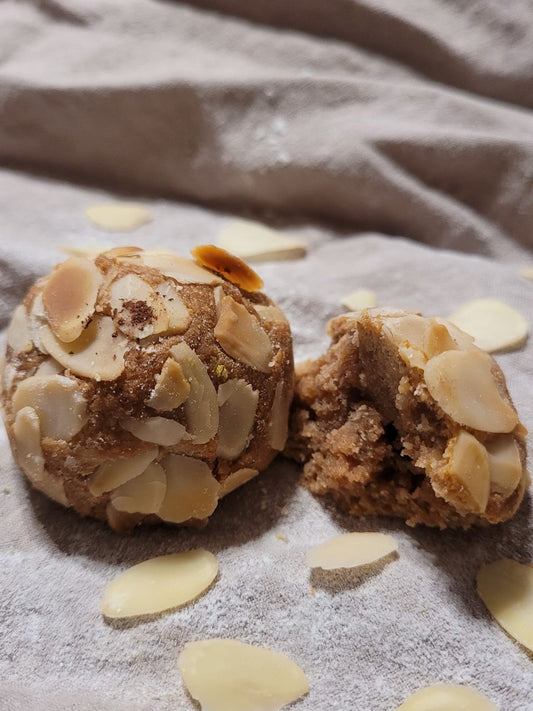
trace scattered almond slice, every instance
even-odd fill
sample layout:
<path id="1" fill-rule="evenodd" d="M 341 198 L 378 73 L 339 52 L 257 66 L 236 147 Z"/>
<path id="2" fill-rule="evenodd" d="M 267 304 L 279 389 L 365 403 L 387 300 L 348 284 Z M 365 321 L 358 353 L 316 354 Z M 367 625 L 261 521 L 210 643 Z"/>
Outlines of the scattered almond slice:
<path id="1" fill-rule="evenodd" d="M 191 250 L 191 254 L 200 264 L 208 269 L 220 274 L 232 283 L 245 290 L 251 292 L 259 290 L 264 286 L 263 281 L 256 272 L 252 269 L 243 261 L 229 252 L 213 245 L 202 245 Z"/>
<path id="2" fill-rule="evenodd" d="M 230 474 L 220 485 L 219 497 L 220 499 L 257 476 L 260 472 L 258 470 L 250 468 L 242 468 Z"/>
<path id="3" fill-rule="evenodd" d="M 526 319 L 516 310 L 499 300 L 490 298 L 479 298 L 464 304 L 449 317 L 450 321 L 475 339 L 475 344 L 480 348 L 488 352 L 493 352 L 517 347 L 522 345 L 528 336 L 529 325 Z"/>
<path id="4" fill-rule="evenodd" d="M 152 219 L 147 208 L 140 204 L 124 202 L 110 202 L 94 205 L 86 208 L 85 215 L 93 225 L 103 230 L 113 232 L 125 232 L 135 230 Z"/>
<path id="5" fill-rule="evenodd" d="M 399 707 L 396 711 L 498 711 L 497 707 L 485 696 L 473 688 L 461 685 L 437 684 L 417 691 Z"/>
<path id="6" fill-rule="evenodd" d="M 120 422 L 122 428 L 128 431 L 140 440 L 164 446 L 172 446 L 177 444 L 182 440 L 186 433 L 185 427 L 177 421 L 168 418 L 160 417 L 151 417 L 143 420 L 129 417 L 124 419 Z"/>
<path id="7" fill-rule="evenodd" d="M 218 393 L 219 415 L 219 425 L 217 447 L 217 456 L 230 460 L 238 458 L 248 444 L 254 422 L 259 392 L 253 389 L 251 385 L 242 379 L 230 379 L 219 386 Z"/>
<path id="8" fill-rule="evenodd" d="M 397 542 L 392 536 L 380 533 L 355 532 L 340 535 L 310 550 L 307 555 L 307 565 L 311 568 L 319 567 L 325 570 L 329 570 L 341 568 L 354 568 L 374 562 L 397 550 Z"/>
<path id="9" fill-rule="evenodd" d="M 94 496 L 99 496 L 105 492 L 111 491 L 143 473 L 150 463 L 155 459 L 158 454 L 158 447 L 152 447 L 135 456 L 107 461 L 100 465 L 89 482 L 88 486 L 90 493 Z"/>
<path id="10" fill-rule="evenodd" d="M 525 278 L 528 279 L 533 280 L 533 266 L 529 267 L 526 267 L 519 270 L 520 275 Z"/>
<path id="11" fill-rule="evenodd" d="M 122 373 L 124 369 L 124 356 L 129 340 L 121 334 L 116 332 L 115 326 L 111 318 L 107 316 L 94 316 L 91 322 L 84 330 L 79 338 L 70 343 L 64 343 L 56 338 L 49 327 L 44 325 L 39 328 L 39 337 L 45 350 L 65 368 L 80 376 L 94 379 L 98 381 L 111 381 L 117 379 Z"/>
<path id="12" fill-rule="evenodd" d="M 203 520 L 212 514 L 217 505 L 220 486 L 206 463 L 195 458 L 179 455 L 169 454 L 160 462 L 167 475 L 167 491 L 161 507 L 158 512 L 159 517 L 167 522 L 181 523 L 190 519 Z"/>
<path id="13" fill-rule="evenodd" d="M 210 586 L 218 574 L 218 562 L 214 555 L 201 549 L 161 556 L 140 563 L 130 568 L 113 580 L 105 589 L 101 607 L 104 616 L 115 619 L 157 614 L 186 604 L 194 600 Z"/>
<path id="14" fill-rule="evenodd" d="M 231 223 L 221 231 L 218 241 L 221 247 L 247 261 L 279 261 L 300 258 L 306 255 L 307 247 L 306 243 L 302 240 L 287 236 L 262 224 L 253 221 L 239 220 Z"/>
<path id="15" fill-rule="evenodd" d="M 170 251 L 154 251 L 146 250 L 142 254 L 132 257 L 133 262 L 140 260 L 142 264 L 158 271 L 165 276 L 173 279 L 177 282 L 183 284 L 207 284 L 211 285 L 224 283 L 222 279 L 214 273 L 203 268 L 190 259 L 177 255 Z"/>
<path id="16" fill-rule="evenodd" d="M 521 564 L 511 559 L 502 559 L 481 567 L 477 577 L 477 589 L 480 597 L 498 623 L 515 639 L 529 650 L 533 651 L 533 566 Z"/>
<path id="17" fill-rule="evenodd" d="M 257 370 L 268 373 L 270 369 L 270 360 L 272 356 L 272 346 L 267 334 L 256 317 L 249 312 L 243 304 L 237 303 L 231 296 L 226 296 L 221 299 L 220 314 L 214 332 L 217 340 L 226 353 L 237 360 L 246 364 Z"/>
<path id="18" fill-rule="evenodd" d="M 63 342 L 70 343 L 78 338 L 94 312 L 98 291 L 103 280 L 102 274 L 91 260 L 79 257 L 71 257 L 57 267 L 47 280 L 42 291 L 43 306 L 51 329 L 57 338 Z"/>
<path id="19" fill-rule="evenodd" d="M 341 300 L 341 304 L 351 311 L 356 311 L 362 309 L 375 307 L 377 304 L 377 297 L 374 291 L 363 289 L 358 289 L 345 296 Z"/>
<path id="20" fill-rule="evenodd" d="M 147 282 L 138 275 L 130 273 L 114 281 L 110 289 L 110 306 L 112 310 L 113 320 L 117 328 L 123 333 L 132 338 L 143 338 L 167 331 L 169 324 L 168 314 L 163 300 Z"/>
<path id="21" fill-rule="evenodd" d="M 115 510 L 130 513 L 141 513 L 146 514 L 157 513 L 163 501 L 166 491 L 166 475 L 162 467 L 156 462 L 151 462 L 142 474 L 128 481 L 113 491 L 111 495 L 111 502 Z"/>
<path id="22" fill-rule="evenodd" d="M 178 662 L 185 686 L 193 698 L 200 702 L 203 711 L 276 711 L 307 693 L 309 689 L 305 674 L 296 664 L 283 655 L 265 648 L 258 647 L 228 639 L 213 639 L 188 643 L 180 656 Z"/>
<path id="23" fill-rule="evenodd" d="M 174 358 L 168 358 L 164 364 L 160 374 L 156 376 L 155 386 L 145 404 L 159 411 L 170 411 L 175 409 L 185 402 L 189 395 L 191 387 L 184 375 L 181 367 Z"/>

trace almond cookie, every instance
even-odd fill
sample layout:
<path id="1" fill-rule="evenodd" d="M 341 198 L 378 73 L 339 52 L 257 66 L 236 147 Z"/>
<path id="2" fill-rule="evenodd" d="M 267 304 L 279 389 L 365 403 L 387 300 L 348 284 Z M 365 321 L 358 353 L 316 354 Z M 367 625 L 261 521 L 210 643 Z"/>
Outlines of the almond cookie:
<path id="1" fill-rule="evenodd" d="M 520 422 L 508 392 L 502 372 L 493 358 L 475 346 L 472 338 L 453 325 L 439 318 L 425 318 L 417 313 L 379 309 L 368 309 L 335 317 L 327 327 L 333 343 L 321 358 L 298 365 L 290 439 L 285 453 L 304 464 L 304 482 L 313 493 L 330 495 L 346 510 L 356 515 L 379 514 L 402 517 L 410 525 L 467 528 L 473 524 L 501 522 L 513 516 L 522 499 L 528 478 L 525 468 L 525 429 Z"/>
<path id="2" fill-rule="evenodd" d="M 261 472 L 285 444 L 294 380 L 291 332 L 282 311 L 261 291 L 262 281 L 244 262 L 213 246 L 195 250 L 196 262 L 167 251 L 146 251 L 133 247 L 118 247 L 91 258 L 83 256 L 70 257 L 34 285 L 15 312 L 7 333 L 7 348 L 2 380 L 2 397 L 5 422 L 15 459 L 35 488 L 81 514 L 108 521 L 115 530 L 128 530 L 139 524 L 160 522 L 197 524 L 208 519 L 220 498 Z"/>

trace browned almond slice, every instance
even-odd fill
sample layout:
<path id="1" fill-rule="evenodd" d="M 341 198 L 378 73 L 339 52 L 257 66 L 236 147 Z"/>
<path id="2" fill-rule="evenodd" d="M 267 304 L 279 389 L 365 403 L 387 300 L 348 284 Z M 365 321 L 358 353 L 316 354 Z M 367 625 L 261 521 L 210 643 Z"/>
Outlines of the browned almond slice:
<path id="1" fill-rule="evenodd" d="M 263 287 L 263 281 L 256 272 L 247 265 L 244 261 L 223 249 L 212 245 L 203 245 L 192 249 L 191 252 L 194 257 L 200 264 L 213 271 L 223 276 L 230 282 L 247 291 L 251 292 L 259 290 Z"/>
<path id="2" fill-rule="evenodd" d="M 184 376 L 190 386 L 190 390 L 184 406 L 187 425 L 187 431 L 192 437 L 194 442 L 198 444 L 204 444 L 213 438 L 217 433 L 219 420 L 217 393 L 205 366 L 195 353 L 184 341 L 171 348 L 171 355 L 180 366 Z"/>
<path id="3" fill-rule="evenodd" d="M 142 420 L 133 418 L 124 418 L 120 423 L 123 429 L 127 430 L 140 440 L 154 443 L 163 446 L 172 446 L 177 444 L 182 440 L 186 433 L 185 427 L 174 420 L 161 417 L 153 417 Z"/>
<path id="4" fill-rule="evenodd" d="M 461 685 L 437 684 L 417 691 L 399 707 L 396 711 L 498 711 L 497 707 L 485 696 L 473 688 Z"/>
<path id="5" fill-rule="evenodd" d="M 248 311 L 244 305 L 237 303 L 231 296 L 226 296 L 221 299 L 220 315 L 214 330 L 216 339 L 227 354 L 241 362 L 263 372 L 269 372 L 273 349 L 267 334 L 261 326 L 259 320 Z"/>
<path id="6" fill-rule="evenodd" d="M 112 282 L 110 293 L 110 306 L 113 312 L 113 321 L 119 330 L 132 338 L 142 338 L 167 331 L 169 324 L 168 314 L 163 300 L 148 283 L 136 274 L 128 274 Z"/>
<path id="7" fill-rule="evenodd" d="M 124 370 L 124 354 L 129 341 L 121 334 L 116 331 L 115 326 L 111 318 L 106 316 L 95 316 L 76 341 L 66 344 L 57 339 L 47 326 L 40 326 L 39 335 L 45 350 L 65 368 L 70 370 L 77 375 L 100 381 L 109 381 L 117 379 Z"/>
<path id="8" fill-rule="evenodd" d="M 15 310 L 12 318 L 7 330 L 6 337 L 7 345 L 12 348 L 14 354 L 25 351 L 29 352 L 33 346 L 29 325 L 29 317 L 23 304 L 20 304 Z"/>
<path id="9" fill-rule="evenodd" d="M 158 511 L 164 499 L 166 491 L 166 474 L 160 465 L 156 462 L 151 462 L 142 474 L 128 481 L 113 491 L 111 495 L 111 501 L 114 508 L 118 511 L 130 513 L 137 513 L 150 514 Z"/>
<path id="10" fill-rule="evenodd" d="M 285 235 L 260 223 L 248 220 L 239 220 L 230 223 L 220 234 L 218 240 L 221 247 L 247 261 L 277 261 L 294 259 L 304 257 L 308 248 L 303 240 Z"/>
<path id="11" fill-rule="evenodd" d="M 290 403 L 292 399 L 292 392 L 285 381 L 280 380 L 277 384 L 271 413 L 270 428 L 270 442 L 273 449 L 280 451 L 284 449 L 288 434 L 288 420 Z"/>
<path id="12" fill-rule="evenodd" d="M 161 556 L 140 563 L 130 568 L 116 578 L 106 587 L 101 607 L 103 615 L 109 618 L 124 618 L 157 614 L 185 604 L 195 599 L 211 585 L 218 573 L 218 562 L 214 555 L 201 549 Z"/>
<path id="13" fill-rule="evenodd" d="M 511 559 L 502 559 L 486 565 L 482 567 L 477 576 L 477 589 L 480 597 L 496 620 L 512 637 L 529 650 L 533 651 L 533 566 L 521 564 Z"/>
<path id="14" fill-rule="evenodd" d="M 156 376 L 156 382 L 150 397 L 144 402 L 149 406 L 159 411 L 170 411 L 175 409 L 185 402 L 189 395 L 191 387 L 184 375 L 181 367 L 174 358 L 168 358 L 164 364 L 160 374 Z"/>
<path id="15" fill-rule="evenodd" d="M 135 456 L 107 461 L 100 465 L 91 478 L 88 485 L 89 490 L 93 496 L 99 496 L 104 493 L 116 489 L 128 481 L 138 476 L 144 472 L 148 466 L 158 456 L 158 447 L 152 447 Z"/>
<path id="16" fill-rule="evenodd" d="M 162 505 L 158 513 L 159 517 L 168 522 L 179 523 L 192 519 L 202 520 L 212 514 L 218 503 L 219 484 L 213 476 L 209 466 L 203 461 L 190 457 L 180 455 L 168 454 L 161 463 L 167 475 L 167 491 Z"/>
<path id="17" fill-rule="evenodd" d="M 248 468 L 243 468 L 231 473 L 220 485 L 219 499 L 225 496 L 257 476 L 260 472 L 256 469 Z"/>
<path id="18" fill-rule="evenodd" d="M 344 568 L 354 568 L 372 563 L 392 553 L 397 550 L 397 541 L 391 536 L 386 534 L 370 532 L 354 532 L 338 536 L 310 550 L 307 556 L 308 567 L 315 568 L 319 567 L 326 570 Z"/>
<path id="19" fill-rule="evenodd" d="M 15 412 L 27 406 L 32 407 L 37 413 L 39 418 L 42 436 L 58 440 L 69 440 L 79 432 L 87 421 L 87 403 L 77 382 L 62 375 L 53 375 L 43 376 L 35 375 L 20 382 L 13 396 L 13 408 Z"/>
<path id="20" fill-rule="evenodd" d="M 448 458 L 448 474 L 456 479 L 460 487 L 457 495 L 451 494 L 449 498 L 457 499 L 456 505 L 462 505 L 465 493 L 470 498 L 469 507 L 479 513 L 485 512 L 490 491 L 490 478 L 488 453 L 484 446 L 472 435 L 465 431 L 461 431 L 457 437 L 451 440 L 445 452 L 445 458 Z"/>
<path id="21" fill-rule="evenodd" d="M 509 496 L 517 487 L 521 479 L 523 471 L 519 449 L 516 441 L 512 435 L 508 434 L 498 435 L 484 444 L 488 453 L 489 462 L 491 489 L 505 496 Z"/>
<path id="22" fill-rule="evenodd" d="M 231 379 L 220 385 L 218 391 L 219 417 L 219 426 L 217 446 L 217 456 L 230 460 L 238 458 L 248 444 L 254 422 L 258 399 L 258 391 L 253 389 L 251 385 L 242 379 Z"/>
<path id="23" fill-rule="evenodd" d="M 156 270 L 163 275 L 173 279 L 177 282 L 183 284 L 209 284 L 211 285 L 223 283 L 221 279 L 215 274 L 203 268 L 190 259 L 175 254 L 169 251 L 150 251 L 146 250 L 138 258 L 144 265 Z"/>
<path id="24" fill-rule="evenodd" d="M 450 350 L 440 354 L 428 361 L 424 371 L 425 380 L 431 395 L 443 410 L 458 423 L 484 432 L 503 433 L 510 432 L 518 423 L 517 412 L 500 396 L 492 371 L 492 359 L 484 352 L 477 350 L 466 351 Z"/>
<path id="25" fill-rule="evenodd" d="M 304 672 L 293 662 L 283 655 L 265 648 L 258 647 L 228 639 L 211 639 L 187 644 L 178 661 L 184 683 L 191 696 L 199 702 L 205 711 L 275 711 L 292 702 L 308 692 L 308 683 Z"/>
<path id="26" fill-rule="evenodd" d="M 85 209 L 85 215 L 93 225 L 103 230 L 113 232 L 124 232 L 134 230 L 151 220 L 150 214 L 148 210 L 145 206 L 135 203 L 123 202 L 111 202 L 93 205 Z"/>
<path id="27" fill-rule="evenodd" d="M 54 270 L 46 282 L 42 292 L 43 305 L 50 327 L 57 338 L 66 343 L 70 343 L 79 337 L 94 311 L 99 288 L 102 282 L 102 274 L 91 260 L 78 257 L 72 257 L 61 264 Z"/>

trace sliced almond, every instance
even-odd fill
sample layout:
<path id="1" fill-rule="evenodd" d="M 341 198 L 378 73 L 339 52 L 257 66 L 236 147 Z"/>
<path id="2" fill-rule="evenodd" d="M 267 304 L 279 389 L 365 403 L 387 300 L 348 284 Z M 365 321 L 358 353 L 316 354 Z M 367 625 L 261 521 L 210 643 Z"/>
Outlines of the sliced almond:
<path id="1" fill-rule="evenodd" d="M 99 496 L 104 493 L 116 489 L 127 482 L 143 473 L 151 462 L 158 456 L 158 447 L 152 447 L 134 456 L 107 461 L 100 465 L 89 481 L 88 486 L 90 493 L 94 496 Z"/>
<path id="2" fill-rule="evenodd" d="M 142 338 L 167 331 L 169 324 L 168 314 L 163 300 L 148 283 L 136 274 L 128 274 L 112 282 L 110 290 L 110 304 L 113 314 L 113 320 L 118 329 L 123 333 L 132 338 Z"/>
<path id="3" fill-rule="evenodd" d="M 242 379 L 231 379 L 220 385 L 218 391 L 219 417 L 219 425 L 217 447 L 217 456 L 230 460 L 238 458 L 248 444 L 254 422 L 259 392 L 253 389 L 251 385 Z"/>
<path id="4" fill-rule="evenodd" d="M 226 296 L 221 301 L 220 315 L 214 330 L 215 336 L 225 352 L 233 358 L 263 372 L 269 372 L 270 368 L 269 364 L 273 353 L 272 346 L 267 334 L 260 325 L 259 320 L 248 311 L 244 305 L 237 303 L 232 297 Z"/>
<path id="5" fill-rule="evenodd" d="M 162 417 L 152 417 L 145 419 L 136 419 L 131 417 L 123 419 L 120 423 L 122 428 L 131 433 L 140 440 L 157 444 L 163 446 L 172 446 L 177 444 L 182 440 L 186 433 L 185 427 L 174 420 Z"/>
<path id="6" fill-rule="evenodd" d="M 34 408 L 39 418 L 42 436 L 58 440 L 69 440 L 79 432 L 87 421 L 87 403 L 76 381 L 61 375 L 55 375 L 43 376 L 35 375 L 20 382 L 13 396 L 12 404 L 14 412 L 28 406 Z"/>
<path id="7" fill-rule="evenodd" d="M 35 375 L 42 376 L 46 376 L 58 374 L 62 374 L 64 372 L 64 368 L 54 358 L 48 357 L 39 365 L 36 371 Z"/>
<path id="8" fill-rule="evenodd" d="M 528 649 L 533 651 L 533 567 L 529 565 L 524 565 L 510 559 L 502 559 L 486 565 L 482 567 L 477 576 L 477 587 L 478 593 L 482 600 L 496 620 L 511 636 Z"/>
<path id="9" fill-rule="evenodd" d="M 187 644 L 178 661 L 184 683 L 191 696 L 199 702 L 205 711 L 275 711 L 297 699 L 308 692 L 308 684 L 305 674 L 296 664 L 283 655 L 265 648 L 258 647 L 228 639 L 211 639 Z"/>
<path id="10" fill-rule="evenodd" d="M 448 475 L 453 477 L 460 483 L 460 489 L 457 495 L 458 503 L 462 505 L 466 493 L 472 506 L 471 510 L 482 514 L 486 508 L 490 491 L 490 483 L 489 460 L 487 450 L 474 436 L 467 432 L 461 431 L 458 436 L 449 443 L 444 455 L 448 460 Z"/>
<path id="11" fill-rule="evenodd" d="M 159 411 L 170 411 L 175 409 L 185 402 L 189 395 L 191 388 L 189 383 L 186 379 L 181 367 L 174 358 L 168 358 L 164 364 L 160 374 L 156 376 L 156 382 L 153 390 L 150 396 L 144 403 Z"/>
<path id="12" fill-rule="evenodd" d="M 178 293 L 179 286 L 174 285 L 171 281 L 166 281 L 157 286 L 156 291 L 157 295 L 161 297 L 166 308 L 168 319 L 168 334 L 180 334 L 186 331 L 190 324 L 192 317 L 189 310 Z"/>
<path id="13" fill-rule="evenodd" d="M 284 449 L 288 434 L 288 422 L 290 405 L 293 393 L 285 381 L 281 380 L 276 385 L 274 398 L 271 413 L 271 418 L 269 427 L 270 431 L 270 442 L 271 446 L 274 450 L 281 451 Z"/>
<path id="14" fill-rule="evenodd" d="M 162 467 L 156 462 L 151 462 L 142 474 L 128 481 L 113 491 L 111 497 L 112 506 L 118 511 L 147 514 L 157 513 L 164 499 L 166 491 L 166 475 Z"/>
<path id="15" fill-rule="evenodd" d="M 457 349 L 457 345 L 446 325 L 433 320 L 428 326 L 423 336 L 422 349 L 429 360 L 444 351 Z"/>
<path id="16" fill-rule="evenodd" d="M 33 346 L 29 325 L 29 317 L 23 304 L 20 304 L 15 310 L 7 330 L 6 337 L 7 345 L 12 348 L 13 352 L 17 354 L 24 351 L 28 352 Z"/>
<path id="17" fill-rule="evenodd" d="M 16 457 L 19 465 L 33 485 L 36 488 L 54 500 L 66 506 L 70 506 L 64 491 L 63 481 L 58 477 L 54 477 L 47 472 L 44 466 L 44 459 L 41 444 L 41 432 L 38 414 L 33 408 L 26 406 L 17 412 L 13 427 L 13 431 L 16 447 Z"/>
<path id="18" fill-rule="evenodd" d="M 355 311 L 362 309 L 375 307 L 377 303 L 377 297 L 374 291 L 366 289 L 358 289 L 345 296 L 341 299 L 341 304 L 351 311 Z"/>
<path id="19" fill-rule="evenodd" d="M 219 484 L 213 476 L 210 468 L 205 462 L 191 457 L 171 454 L 165 457 L 161 463 L 167 475 L 167 491 L 162 505 L 158 513 L 159 517 L 167 522 L 181 523 L 190 519 L 204 519 L 212 514 L 218 503 Z"/>
<path id="20" fill-rule="evenodd" d="M 477 346 L 488 352 L 493 352 L 517 347 L 523 344 L 527 337 L 529 330 L 529 325 L 526 319 L 517 311 L 500 300 L 490 298 L 474 299 L 463 305 L 449 317 L 450 321 L 473 337 Z"/>
<path id="21" fill-rule="evenodd" d="M 125 257 L 135 255 L 143 251 L 141 248 L 134 246 L 118 246 L 105 250 L 101 250 L 100 255 L 110 258 Z"/>
<path id="22" fill-rule="evenodd" d="M 32 302 L 29 314 L 29 329 L 31 340 L 38 350 L 46 354 L 47 351 L 41 339 L 41 331 L 43 327 L 50 330 L 43 304 L 42 296 L 42 292 L 38 292 L 35 296 Z"/>
<path id="23" fill-rule="evenodd" d="M 67 343 L 74 341 L 79 337 L 94 312 L 99 289 L 103 279 L 102 274 L 91 260 L 79 257 L 72 257 L 61 264 L 54 270 L 46 282 L 42 292 L 43 305 L 51 330 L 60 341 Z"/>
<path id="24" fill-rule="evenodd" d="M 518 423 L 517 413 L 509 404 L 505 402 L 500 394 L 492 372 L 492 358 L 479 350 L 466 351 L 452 350 L 443 353 L 429 360 L 425 368 L 424 377 L 430 393 L 444 412 L 460 424 L 485 432 L 503 433 L 510 432 Z"/>
<path id="25" fill-rule="evenodd" d="M 256 469 L 248 468 L 243 468 L 231 473 L 221 484 L 220 487 L 219 498 L 221 498 L 232 492 L 239 487 L 257 476 L 260 472 Z"/>
<path id="26" fill-rule="evenodd" d="M 473 688 L 460 685 L 438 684 L 420 690 L 415 693 L 400 706 L 396 711 L 498 711 L 497 707 L 485 696 Z"/>
<path id="27" fill-rule="evenodd" d="M 217 434 L 219 419 L 217 393 L 205 366 L 192 349 L 185 342 L 181 342 L 171 348 L 171 355 L 180 366 L 184 376 L 190 386 L 190 390 L 184 406 L 187 425 L 187 432 L 192 436 L 194 443 L 203 444 L 211 440 Z"/>
<path id="28" fill-rule="evenodd" d="M 380 533 L 366 532 L 356 532 L 340 535 L 310 550 L 307 555 L 307 565 L 311 568 L 319 567 L 326 570 L 345 568 L 355 568 L 375 562 L 397 550 L 397 542 L 392 536 Z"/>
<path id="29" fill-rule="evenodd" d="M 204 245 L 194 248 L 191 252 L 194 257 L 200 264 L 208 269 L 220 274 L 232 283 L 244 290 L 251 292 L 259 290 L 263 287 L 263 281 L 256 272 L 252 269 L 243 261 L 229 252 L 213 245 Z"/>
<path id="30" fill-rule="evenodd" d="M 219 245 L 223 248 L 247 261 L 279 261 L 300 258 L 306 255 L 307 245 L 303 240 L 287 236 L 264 225 L 256 222 L 245 220 L 239 220 L 231 223 L 221 231 L 218 239 Z"/>
<path id="31" fill-rule="evenodd" d="M 95 316 L 77 340 L 67 344 L 58 340 L 47 326 L 41 326 L 39 332 L 42 343 L 47 352 L 59 362 L 65 368 L 80 376 L 94 379 L 98 381 L 111 381 L 117 379 L 122 373 L 124 369 L 124 354 L 129 342 L 122 334 L 116 332 L 115 326 L 111 318 L 106 316 Z"/>
<path id="32" fill-rule="evenodd" d="M 517 443 L 513 436 L 509 434 L 498 435 L 485 443 L 489 459 L 490 480 L 491 490 L 506 496 L 508 496 L 515 491 L 522 477 L 522 465 L 519 448 Z"/>
<path id="33" fill-rule="evenodd" d="M 260 318 L 262 320 L 268 323 L 281 323 L 288 324 L 289 322 L 283 311 L 275 304 L 270 305 L 254 304 L 254 307 Z"/>
<path id="34" fill-rule="evenodd" d="M 4 359 L 3 367 L 0 367 L 2 388 L 5 396 L 9 393 L 18 374 L 17 369 L 10 363 L 6 363 Z"/>
<path id="35" fill-rule="evenodd" d="M 398 312 L 402 315 L 396 316 L 395 312 L 391 312 L 390 316 L 385 312 L 371 310 L 367 314 L 372 317 L 381 317 L 382 323 L 382 331 L 387 336 L 398 346 L 405 346 L 418 349 L 423 352 L 424 337 L 428 326 L 428 319 L 413 313 Z"/>
<path id="36" fill-rule="evenodd" d="M 219 276 L 203 268 L 191 260 L 169 251 L 149 251 L 147 250 L 137 257 L 143 264 L 158 271 L 163 275 L 173 279 L 180 284 L 220 284 L 224 282 Z"/>
<path id="37" fill-rule="evenodd" d="M 207 589 L 216 577 L 218 572 L 218 562 L 214 555 L 201 549 L 161 556 L 145 561 L 130 568 L 116 578 L 106 587 L 101 607 L 103 615 L 109 618 L 124 618 L 161 613 L 192 601 Z"/>
<path id="38" fill-rule="evenodd" d="M 103 230 L 113 232 L 125 232 L 135 230 L 152 219 L 147 208 L 140 204 L 124 202 L 110 202 L 93 205 L 85 209 L 85 215 L 93 225 Z"/>

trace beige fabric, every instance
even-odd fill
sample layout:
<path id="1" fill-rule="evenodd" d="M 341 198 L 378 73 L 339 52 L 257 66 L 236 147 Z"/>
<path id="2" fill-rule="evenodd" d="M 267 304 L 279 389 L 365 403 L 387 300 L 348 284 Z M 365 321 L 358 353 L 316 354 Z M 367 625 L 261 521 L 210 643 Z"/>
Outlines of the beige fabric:
<path id="1" fill-rule="evenodd" d="M 532 44 L 533 19 L 528 2 L 383 0 L 199 1 L 223 14 L 184 4 L 151 0 L 39 0 L 0 3 L 0 327 L 30 284 L 61 258 L 57 244 L 168 246 L 185 253 L 195 244 L 211 242 L 236 212 L 259 217 L 309 241 L 306 259 L 258 267 L 269 293 L 285 308 L 293 328 L 297 358 L 317 355 L 327 344 L 325 321 L 341 311 L 340 298 L 359 287 L 376 291 L 379 304 L 419 309 L 429 315 L 450 313 L 466 299 L 498 296 L 533 320 L 533 283 L 517 276 L 517 268 L 532 262 L 533 185 Z M 123 538 L 52 503 L 28 487 L 13 464 L 3 429 L 0 436 L 0 560 L 2 567 L 0 619 L 0 708 L 10 711 L 167 710 L 195 708 L 181 685 L 176 660 L 186 641 L 221 635 L 269 646 L 288 655 L 308 673 L 311 691 L 295 710 L 393 709 L 418 687 L 440 681 L 474 684 L 504 711 L 533 708 L 530 659 L 490 619 L 474 592 L 474 576 L 482 563 L 505 555 L 529 562 L 533 556 L 529 498 L 510 524 L 466 533 L 408 530 L 400 523 L 377 518 L 366 521 L 344 518 L 297 486 L 298 469 L 280 458 L 265 474 L 224 499 L 207 528 L 198 532 L 160 527 Z M 213 589 L 190 607 L 140 625 L 110 626 L 97 611 L 101 592 L 118 571 L 147 557 L 203 546 L 219 557 L 221 576 Z M 399 559 L 366 574 L 310 574 L 304 563 L 307 548 L 348 529 L 390 532 L 399 539 Z M 90 225 L 82 213 L 88 205 L 127 194 L 147 204 L 154 220 L 129 235 L 106 235 Z M 523 421 L 532 428 L 533 345 L 530 339 L 523 350 L 498 356 Z"/>

